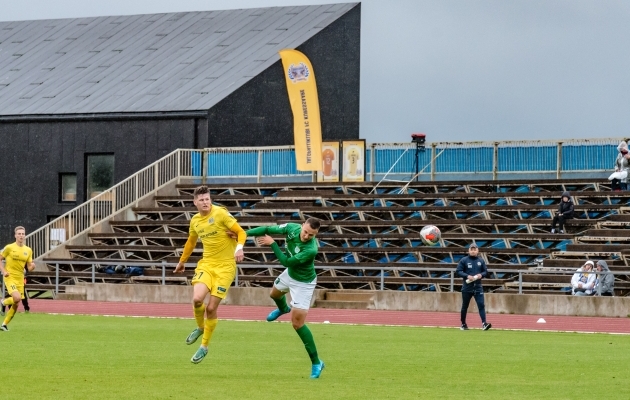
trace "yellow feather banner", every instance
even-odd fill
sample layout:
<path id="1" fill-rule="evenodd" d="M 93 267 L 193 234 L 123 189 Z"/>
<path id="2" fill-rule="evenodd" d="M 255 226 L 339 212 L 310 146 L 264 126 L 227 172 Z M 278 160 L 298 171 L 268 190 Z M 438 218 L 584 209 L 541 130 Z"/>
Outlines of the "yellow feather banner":
<path id="1" fill-rule="evenodd" d="M 311 63 L 304 54 L 296 50 L 281 50 L 279 53 L 281 57 L 286 80 L 288 94 L 294 118 L 294 139 L 297 170 L 302 171 L 322 171 L 322 138 L 319 105 L 314 72 Z"/>

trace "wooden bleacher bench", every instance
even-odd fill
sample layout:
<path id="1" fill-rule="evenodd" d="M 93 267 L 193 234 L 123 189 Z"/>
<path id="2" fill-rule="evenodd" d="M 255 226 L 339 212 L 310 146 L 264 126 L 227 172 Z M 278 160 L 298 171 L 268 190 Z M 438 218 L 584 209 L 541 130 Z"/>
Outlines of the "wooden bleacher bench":
<path id="1" fill-rule="evenodd" d="M 233 194 L 235 195 L 227 194 L 217 194 L 211 196 L 212 201 L 229 200 L 248 200 L 252 201 L 261 200 L 265 197 L 262 195 L 251 195 Z M 165 201 L 193 201 L 192 195 L 168 195 L 166 196 L 155 196 L 153 197 L 156 202 Z"/>
<path id="2" fill-rule="evenodd" d="M 56 285 L 52 284 L 45 284 L 27 283 L 25 286 L 25 290 L 33 291 L 38 290 L 49 291 L 54 290 L 56 289 Z M 61 285 L 60 283 L 59 287 L 60 291 L 65 291 L 65 287 L 69 285 Z"/>
<path id="3" fill-rule="evenodd" d="M 522 282 L 521 287 L 534 288 L 540 289 L 549 288 L 563 288 L 571 286 L 570 282 L 570 278 L 565 282 L 560 282 L 552 283 L 550 282 L 546 283 L 526 282 Z M 519 288 L 519 282 L 507 282 L 503 284 L 507 288 Z"/>
<path id="4" fill-rule="evenodd" d="M 435 211 L 512 211 L 535 212 L 555 212 L 557 209 L 557 205 L 470 205 L 460 205 L 438 206 L 430 204 L 421 206 L 379 206 L 343 207 L 329 206 L 325 207 L 319 206 L 306 205 L 301 208 L 301 211 L 310 212 L 319 210 L 332 212 L 338 209 L 342 209 L 347 212 L 355 212 L 394 211 L 404 211 L 413 212 L 424 211 L 428 212 Z M 604 211 L 615 210 L 619 207 L 613 205 L 575 205 L 575 211 L 585 211 L 600 210 Z M 275 204 L 280 202 L 273 203 L 257 203 L 255 207 L 257 207 L 261 204 Z"/>
<path id="5" fill-rule="evenodd" d="M 584 232 L 584 236 L 592 237 L 597 238 L 597 237 L 616 238 L 630 238 L 630 229 L 590 229 Z"/>
<path id="6" fill-rule="evenodd" d="M 444 239 L 481 240 L 521 239 L 537 240 L 538 239 L 547 239 L 568 240 L 574 238 L 575 235 L 569 234 L 533 233 L 478 233 L 472 234 L 468 233 L 448 232 L 442 232 L 442 238 Z M 409 234 L 389 233 L 335 233 L 323 232 L 316 235 L 319 240 L 342 239 L 349 239 L 347 240 L 357 239 L 361 240 L 366 239 L 413 239 L 417 240 L 419 237 L 419 232 L 410 232 Z M 282 237 L 279 235 L 272 235 L 272 237 Z"/>
<path id="7" fill-rule="evenodd" d="M 616 215 L 612 215 L 609 217 L 609 221 L 629 222 L 630 222 L 630 214 L 618 214 Z"/>
<path id="8" fill-rule="evenodd" d="M 551 254 L 553 258 L 561 258 L 565 257 L 578 258 L 583 258 L 585 257 L 590 258 L 595 258 L 593 257 L 605 259 L 609 257 L 621 257 L 621 252 L 608 252 L 586 251 L 552 251 Z"/>
<path id="9" fill-rule="evenodd" d="M 275 201 L 273 202 L 262 202 L 254 204 L 254 209 L 263 210 L 272 210 L 276 209 L 285 211 L 288 210 L 300 210 L 307 207 L 312 207 L 314 203 L 296 202 L 279 202 Z M 236 218 L 240 220 L 239 216 Z"/>
<path id="10" fill-rule="evenodd" d="M 582 266 L 586 261 L 586 259 L 580 262 L 573 259 L 557 259 L 551 258 L 553 259 L 545 259 L 543 262 L 543 267 L 574 267 L 574 269 Z M 622 260 L 618 259 L 613 260 L 609 259 L 605 259 L 609 267 L 626 267 Z"/>
<path id="11" fill-rule="evenodd" d="M 292 190 L 280 191 L 276 192 L 276 197 L 272 197 L 266 196 L 265 199 L 269 200 L 280 199 L 284 200 L 288 198 L 303 199 L 319 198 L 323 197 L 336 196 L 341 195 L 334 190 L 324 190 L 320 189 L 318 190 Z"/>
<path id="12" fill-rule="evenodd" d="M 89 233 L 88 236 L 90 239 L 121 238 L 176 238 L 180 239 L 189 237 L 187 233 L 183 233 L 175 232 L 171 233 L 159 232 L 112 232 L 110 233 Z"/>
<path id="13" fill-rule="evenodd" d="M 523 288 L 523 294 L 547 295 L 571 295 L 571 291 L 561 290 L 549 290 L 541 289 Z M 493 291 L 493 293 L 514 294 L 519 294 L 518 289 L 508 288 L 501 289 L 497 289 Z"/>
<path id="14" fill-rule="evenodd" d="M 566 246 L 566 251 L 583 252 L 591 252 L 606 253 L 621 252 L 630 248 L 627 244 L 570 244 Z"/>
<path id="15" fill-rule="evenodd" d="M 165 276 L 165 277 L 154 275 L 156 276 L 151 276 L 142 275 L 138 276 L 133 276 L 129 278 L 132 283 L 142 282 L 143 283 L 161 283 L 162 281 L 172 283 L 178 283 L 182 284 L 189 285 L 190 283 L 187 277 L 183 276 Z"/>

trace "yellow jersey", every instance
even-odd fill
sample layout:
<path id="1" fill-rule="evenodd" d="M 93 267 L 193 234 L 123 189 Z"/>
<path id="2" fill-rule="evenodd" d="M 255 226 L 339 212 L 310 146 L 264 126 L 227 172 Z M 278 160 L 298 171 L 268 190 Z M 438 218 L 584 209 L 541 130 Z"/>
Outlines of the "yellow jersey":
<path id="1" fill-rule="evenodd" d="M 234 254 L 236 250 L 236 241 L 228 236 L 227 231 L 238 221 L 223 207 L 212 204 L 210 214 L 202 217 L 199 213 L 193 216 L 190 223 L 189 236 L 197 236 L 201 241 L 203 245 L 203 259 L 211 261 L 216 261 L 221 262 L 230 261 L 234 262 Z"/>
<path id="2" fill-rule="evenodd" d="M 9 273 L 11 279 L 24 280 L 24 270 L 26 263 L 32 262 L 32 249 L 26 245 L 20 246 L 15 242 L 14 243 L 7 245 L 3 250 L 1 254 L 5 259 L 5 268 Z"/>

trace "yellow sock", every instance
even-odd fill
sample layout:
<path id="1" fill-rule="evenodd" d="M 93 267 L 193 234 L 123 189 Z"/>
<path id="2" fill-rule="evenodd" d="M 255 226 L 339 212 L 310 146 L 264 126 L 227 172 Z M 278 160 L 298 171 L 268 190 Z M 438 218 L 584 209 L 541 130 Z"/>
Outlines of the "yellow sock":
<path id="1" fill-rule="evenodd" d="M 215 329 L 218 322 L 218 319 L 214 318 L 216 319 L 206 319 L 205 322 L 204 327 L 204 331 L 201 344 L 203 347 L 207 347 L 210 341 L 212 335 Z"/>
<path id="2" fill-rule="evenodd" d="M 10 306 L 9 307 L 13 305 L 14 304 L 14 300 L 13 297 L 9 297 L 5 299 L 1 302 L 6 306 Z"/>
<path id="3" fill-rule="evenodd" d="M 14 316 L 16 312 L 18 307 L 17 304 L 13 304 L 7 313 L 7 314 L 4 320 L 3 325 L 8 325 Z"/>
<path id="4" fill-rule="evenodd" d="M 196 307 L 193 305 L 195 320 L 196 318 L 197 325 L 200 329 L 204 329 L 204 322 L 205 306 L 204 304 L 200 305 L 202 306 Z"/>

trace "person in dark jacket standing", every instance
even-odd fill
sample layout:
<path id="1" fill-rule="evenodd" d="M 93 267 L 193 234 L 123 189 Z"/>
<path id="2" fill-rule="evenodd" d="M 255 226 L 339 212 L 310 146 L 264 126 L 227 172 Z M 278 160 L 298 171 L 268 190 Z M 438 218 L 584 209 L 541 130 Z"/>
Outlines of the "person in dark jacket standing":
<path id="1" fill-rule="evenodd" d="M 551 233 L 556 233 L 556 225 L 559 224 L 559 233 L 564 233 L 564 224 L 566 220 L 573 218 L 574 210 L 574 205 L 568 191 L 563 192 L 561 201 L 558 210 L 553 218 L 552 225 Z"/>
<path id="2" fill-rule="evenodd" d="M 481 279 L 486 277 L 487 273 L 487 267 L 484 260 L 478 256 L 479 249 L 477 245 L 474 243 L 469 246 L 468 255 L 460 260 L 457 267 L 457 275 L 463 279 L 462 294 L 461 323 L 460 330 L 467 330 L 469 329 L 466 323 L 466 318 L 468 307 L 473 296 L 477 305 L 482 322 L 482 329 L 486 330 L 490 329 L 492 325 L 486 321 L 485 305 L 483 288 L 481 283 Z"/>

